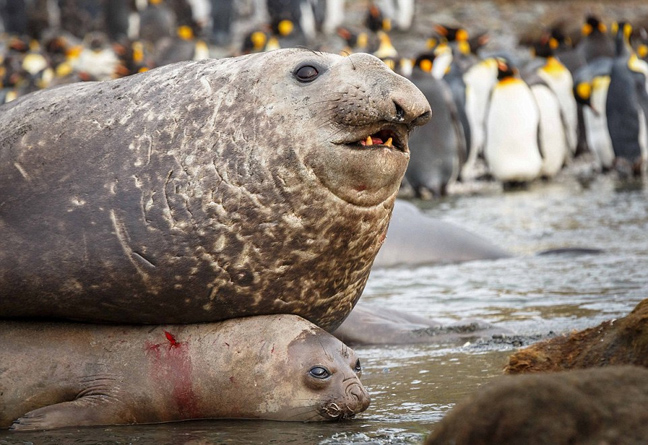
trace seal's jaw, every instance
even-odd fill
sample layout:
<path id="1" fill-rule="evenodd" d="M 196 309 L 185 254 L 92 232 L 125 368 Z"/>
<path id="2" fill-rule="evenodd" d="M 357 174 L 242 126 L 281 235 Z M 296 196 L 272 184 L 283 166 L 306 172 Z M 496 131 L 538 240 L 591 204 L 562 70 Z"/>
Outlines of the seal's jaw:
<path id="1" fill-rule="evenodd" d="M 318 147 L 319 156 L 314 156 L 314 148 L 305 160 L 319 180 L 328 190 L 342 200 L 352 205 L 365 208 L 381 205 L 387 201 L 395 198 L 410 157 L 407 147 L 406 139 L 391 137 L 391 144 L 387 145 L 390 135 L 383 140 L 384 134 L 374 131 L 368 131 L 347 141 L 337 141 Z M 327 155 L 322 156 L 323 150 Z M 370 137 L 371 144 L 367 143 Z"/>

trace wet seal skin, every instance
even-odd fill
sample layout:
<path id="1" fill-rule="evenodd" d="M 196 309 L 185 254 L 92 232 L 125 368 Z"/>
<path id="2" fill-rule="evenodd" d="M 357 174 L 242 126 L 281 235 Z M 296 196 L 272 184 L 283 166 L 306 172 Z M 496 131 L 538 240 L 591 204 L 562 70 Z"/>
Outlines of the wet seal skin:
<path id="1" fill-rule="evenodd" d="M 81 83 L 38 92 L 0 107 L 0 318 L 65 319 L 94 322 L 149 323 L 197 323 L 260 314 L 295 313 L 330 331 L 339 325 L 350 312 L 364 288 L 374 258 L 383 241 L 399 185 L 409 158 L 407 143 L 409 130 L 430 120 L 430 106 L 417 88 L 372 56 L 360 53 L 346 58 L 297 48 L 235 58 L 179 63 L 118 80 L 98 83 Z"/>
<path id="2" fill-rule="evenodd" d="M 360 361 L 353 351 L 330 334 L 300 317 L 293 315 L 269 315 L 243 318 L 205 324 L 150 326 L 127 326 L 11 321 L 0 322 L 0 416 L 0 427 L 20 431 L 84 426 L 166 422 L 193 419 L 235 418 L 292 421 L 323 421 L 349 418 L 369 407 L 370 399 L 360 380 Z"/>

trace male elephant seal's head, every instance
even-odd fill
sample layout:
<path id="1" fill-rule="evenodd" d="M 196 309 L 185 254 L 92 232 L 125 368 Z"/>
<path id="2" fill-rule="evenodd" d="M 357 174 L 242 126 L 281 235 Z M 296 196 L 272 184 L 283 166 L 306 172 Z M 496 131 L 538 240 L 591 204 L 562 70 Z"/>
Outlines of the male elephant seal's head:
<path id="1" fill-rule="evenodd" d="M 273 121 L 278 116 L 283 117 L 281 128 L 277 128 L 273 143 L 291 147 L 322 184 L 338 197 L 354 205 L 373 206 L 384 202 L 397 192 L 409 159 L 408 136 L 413 127 L 427 123 L 431 114 L 430 107 L 422 93 L 405 79 L 395 74 L 380 60 L 368 54 L 357 54 L 347 57 L 301 50 L 289 50 L 270 54 L 266 62 L 273 67 L 268 67 L 260 83 L 264 92 L 262 103 L 268 104 L 264 111 Z"/>
<path id="2" fill-rule="evenodd" d="M 0 247 L 0 271 L 6 269 L 9 281 L 0 282 L 8 298 L 0 298 L 0 311 L 4 316 L 73 318 L 78 320 L 138 323 L 196 323 L 253 315 L 288 313 L 300 315 L 329 331 L 336 328 L 350 312 L 365 287 L 373 261 L 383 241 L 397 192 L 408 161 L 408 132 L 429 119 L 431 111 L 423 93 L 372 55 L 356 54 L 346 57 L 300 49 L 289 49 L 228 59 L 178 63 L 114 81 L 71 85 L 37 93 L 4 107 L 0 126 L 11 160 L 0 164 L 0 189 L 9 191 L 2 205 L 4 245 Z"/>

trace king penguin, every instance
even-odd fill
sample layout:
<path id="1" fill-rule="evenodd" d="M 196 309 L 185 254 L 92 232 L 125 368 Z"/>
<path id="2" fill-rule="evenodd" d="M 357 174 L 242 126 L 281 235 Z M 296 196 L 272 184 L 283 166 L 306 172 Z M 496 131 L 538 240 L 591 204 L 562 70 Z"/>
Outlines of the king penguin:
<path id="1" fill-rule="evenodd" d="M 498 59 L 498 81 L 492 92 L 486 118 L 486 138 L 484 153 L 489 170 L 496 180 L 501 181 L 505 188 L 516 185 L 530 182 L 539 177 L 543 165 L 538 143 L 538 132 L 540 116 L 534 97 L 529 87 L 519 76 L 518 70 L 514 68 L 504 59 Z"/>
<path id="2" fill-rule="evenodd" d="M 467 117 L 471 131 L 471 145 L 468 149 L 468 153 L 466 161 L 462 167 L 461 176 L 462 180 L 474 179 L 478 175 L 477 162 L 478 156 L 482 153 L 485 140 L 485 121 L 488 104 L 491 92 L 497 82 L 498 71 L 497 66 L 497 59 L 490 57 L 475 64 L 465 72 L 463 77 L 466 87 L 466 102 L 465 107 Z"/>
<path id="3" fill-rule="evenodd" d="M 601 57 L 582 67 L 574 73 L 574 96 L 579 104 L 582 105 L 584 127 L 587 144 L 594 158 L 596 169 L 602 172 L 606 173 L 612 169 L 615 157 L 607 124 L 606 109 L 607 94 L 610 81 L 610 74 L 613 58 Z"/>
<path id="4" fill-rule="evenodd" d="M 419 198 L 428 198 L 445 195 L 448 186 L 458 178 L 461 152 L 465 152 L 464 135 L 455 104 L 449 87 L 444 80 L 434 78 L 431 73 L 434 58 L 434 54 L 421 54 L 416 60 L 409 78 L 423 93 L 430 104 L 433 116 L 430 122 L 412 133 L 409 140 L 410 160 L 405 176 L 406 180 Z"/>
<path id="5" fill-rule="evenodd" d="M 554 92 L 558 100 L 563 118 L 564 128 L 564 133 L 567 138 L 569 151 L 572 155 L 576 153 L 577 141 L 578 121 L 577 104 L 572 93 L 573 89 L 573 78 L 571 72 L 555 57 L 555 51 L 558 47 L 558 41 L 548 33 L 543 35 L 538 43 L 535 47 L 536 58 L 540 61 L 540 65 L 536 70 L 537 75 L 546 82 L 547 86 Z"/>
<path id="6" fill-rule="evenodd" d="M 629 38 L 632 32 L 631 24 L 622 22 L 616 25 L 615 49 L 616 55 L 613 61 L 610 76 L 606 106 L 606 113 L 609 131 L 615 155 L 615 167 L 620 174 L 638 176 L 642 173 L 648 149 L 648 138 L 646 128 L 646 114 L 648 110 L 648 102 L 646 88 L 646 75 L 640 71 L 643 67 L 630 45 Z"/>
<path id="7" fill-rule="evenodd" d="M 395 28 L 403 32 L 407 31 L 411 28 L 414 17 L 415 9 L 415 0 L 379 0 L 380 7 L 384 11 L 386 16 L 393 22 Z"/>
<path id="8" fill-rule="evenodd" d="M 103 6 L 103 13 L 107 34 L 111 41 L 119 41 L 128 38 L 130 21 L 132 11 L 130 1 L 128 0 L 114 0 L 110 1 L 106 1 Z"/>
<path id="9" fill-rule="evenodd" d="M 161 0 L 149 0 L 149 4 L 144 10 L 140 12 L 140 24 L 139 35 L 140 39 L 155 46 L 159 40 L 166 37 L 172 37 L 176 28 L 176 18 L 170 7 Z"/>
<path id="10" fill-rule="evenodd" d="M 210 0 L 211 12 L 210 10 L 211 21 L 210 40 L 213 44 L 223 46 L 230 45 L 232 38 L 232 25 L 236 19 L 235 2 L 228 0 Z"/>
<path id="11" fill-rule="evenodd" d="M 565 118 L 557 94 L 543 78 L 538 71 L 533 71 L 524 77 L 531 90 L 536 101 L 539 113 L 539 146 L 542 157 L 542 166 L 540 175 L 547 179 L 554 177 L 562 168 L 566 161 L 569 150 L 569 143 L 566 131 Z"/>

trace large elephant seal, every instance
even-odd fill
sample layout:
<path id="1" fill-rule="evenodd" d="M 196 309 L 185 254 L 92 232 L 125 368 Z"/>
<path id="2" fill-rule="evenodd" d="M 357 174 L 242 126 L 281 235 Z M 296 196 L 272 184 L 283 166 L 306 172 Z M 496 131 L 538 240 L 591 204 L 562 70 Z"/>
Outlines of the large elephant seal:
<path id="1" fill-rule="evenodd" d="M 363 290 L 375 256 L 383 241 L 394 201 L 409 158 L 407 144 L 409 130 L 428 121 L 431 108 L 420 91 L 373 56 L 361 54 L 344 57 L 296 48 L 229 59 L 179 63 L 115 81 L 76 84 L 39 92 L 0 108 L 0 317 L 57 318 L 132 323 L 183 323 L 206 322 L 251 315 L 294 312 L 329 331 L 337 327 L 351 310 Z"/>
<path id="2" fill-rule="evenodd" d="M 204 418 L 238 418 L 307 421 L 331 420 L 351 417 L 369 407 L 369 397 L 359 379 L 361 372 L 359 360 L 353 351 L 331 335 L 309 322 L 295 315 L 269 315 L 206 324 L 151 326 L 126 326 L 7 321 L 0 324 L 0 427 L 16 430 L 35 430 L 77 426 L 163 422 Z"/>

